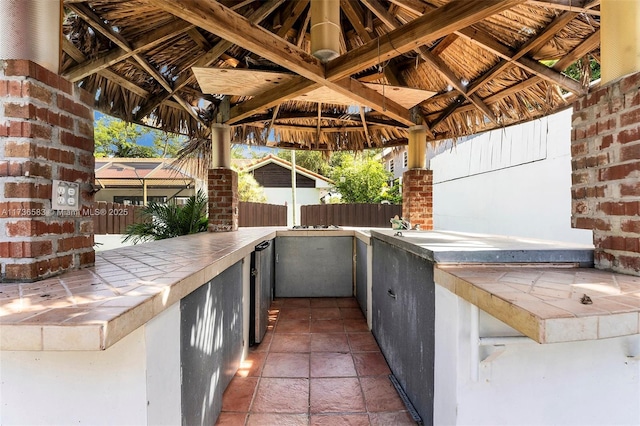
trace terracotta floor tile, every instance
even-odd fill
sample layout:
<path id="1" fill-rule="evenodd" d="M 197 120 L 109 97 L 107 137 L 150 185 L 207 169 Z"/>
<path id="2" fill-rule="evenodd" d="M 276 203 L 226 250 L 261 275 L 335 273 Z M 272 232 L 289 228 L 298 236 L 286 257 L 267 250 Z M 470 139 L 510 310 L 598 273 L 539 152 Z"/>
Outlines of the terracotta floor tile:
<path id="1" fill-rule="evenodd" d="M 379 351 L 378 345 L 371 332 L 367 332 L 355 333 L 348 333 L 348 338 L 350 346 L 352 352 L 358 352 Z"/>
<path id="2" fill-rule="evenodd" d="M 277 333 L 274 337 L 271 344 L 270 352 L 285 352 L 289 353 L 294 352 L 310 352 L 310 347 L 311 335 L 306 333 Z"/>
<path id="3" fill-rule="evenodd" d="M 257 345 L 251 348 L 252 351 L 257 352 L 266 352 L 269 350 L 269 346 L 272 340 L 274 333 L 273 329 L 269 330 L 268 328 L 268 330 L 263 337 L 262 341 Z"/>
<path id="4" fill-rule="evenodd" d="M 247 422 L 247 426 L 305 426 L 309 425 L 309 416 L 306 414 L 250 414 Z"/>
<path id="5" fill-rule="evenodd" d="M 354 308 L 350 307 L 342 307 L 338 309 L 340 309 L 341 317 L 344 319 L 364 319 L 364 315 L 359 307 Z"/>
<path id="6" fill-rule="evenodd" d="M 307 414 L 309 410 L 309 380 L 300 378 L 262 378 L 259 383 L 255 398 L 251 408 L 251 413 L 294 413 Z"/>
<path id="7" fill-rule="evenodd" d="M 407 411 L 396 411 L 398 412 L 378 413 L 370 413 L 370 422 L 371 426 L 415 426 L 416 423 L 411 416 Z"/>
<path id="8" fill-rule="evenodd" d="M 244 412 L 248 412 L 249 410 L 258 381 L 258 377 L 239 377 L 235 376 L 232 380 L 223 394 L 223 398 L 222 411 Z"/>
<path id="9" fill-rule="evenodd" d="M 359 382 L 357 378 L 315 378 L 310 380 L 310 409 L 312 414 L 326 413 L 365 412 L 365 404 Z"/>
<path id="10" fill-rule="evenodd" d="M 242 377 L 256 377 L 260 376 L 263 367 L 267 352 L 258 352 L 250 350 L 248 354 L 246 359 L 241 363 L 236 375 Z"/>
<path id="11" fill-rule="evenodd" d="M 244 426 L 246 421 L 247 413 L 240 413 L 222 412 L 217 419 L 216 426 Z"/>
<path id="12" fill-rule="evenodd" d="M 311 343 L 310 347 L 312 352 L 349 352 L 350 348 L 348 342 L 346 334 L 342 333 L 313 333 L 310 335 L 311 339 Z"/>
<path id="13" fill-rule="evenodd" d="M 294 377 L 309 378 L 309 353 L 269 353 L 265 361 L 262 373 L 262 377 Z"/>
<path id="14" fill-rule="evenodd" d="M 359 307 L 358 300 L 352 297 L 348 297 L 346 298 L 338 298 L 336 299 L 336 303 L 338 307 Z"/>
<path id="15" fill-rule="evenodd" d="M 345 329 L 343 322 L 343 320 L 312 320 L 310 323 L 310 327 L 311 333 L 334 333 L 338 332 L 340 333 L 344 333 Z"/>
<path id="16" fill-rule="evenodd" d="M 344 328 L 346 332 L 368 332 L 369 330 L 366 322 L 363 318 L 361 319 L 343 319 Z"/>
<path id="17" fill-rule="evenodd" d="M 322 320 L 341 319 L 341 314 L 340 309 L 337 307 L 329 307 L 325 308 L 311 308 L 311 320 Z"/>
<path id="18" fill-rule="evenodd" d="M 334 307 L 338 307 L 337 300 L 338 299 L 332 298 L 312 298 L 314 299 L 310 299 L 310 306 L 313 308 L 321 308 Z"/>
<path id="19" fill-rule="evenodd" d="M 282 309 L 278 316 L 280 320 L 285 319 L 304 319 L 308 320 L 310 317 L 312 312 L 311 308 L 287 308 Z"/>
<path id="20" fill-rule="evenodd" d="M 370 412 L 378 412 L 397 411 L 404 410 L 405 407 L 395 388 L 388 377 L 364 377 L 360 379 L 365 398 L 367 409 Z"/>
<path id="21" fill-rule="evenodd" d="M 391 372 L 383 355 L 379 352 L 363 352 L 352 354 L 358 376 L 388 376 Z"/>
<path id="22" fill-rule="evenodd" d="M 287 299 L 283 299 L 283 303 L 279 306 L 290 308 L 297 307 L 310 307 L 310 299 L 306 298 L 285 298 Z"/>
<path id="23" fill-rule="evenodd" d="M 344 414 L 326 415 L 312 415 L 310 421 L 310 426 L 370 426 L 369 416 L 366 414 Z"/>
<path id="24" fill-rule="evenodd" d="M 310 320 L 284 320 L 278 320 L 275 330 L 276 333 L 309 333 L 310 329 Z"/>
<path id="25" fill-rule="evenodd" d="M 347 353 L 319 352 L 315 353 L 311 353 L 311 362 L 310 373 L 311 377 L 339 377 L 356 376 L 356 372 L 351 354 Z"/>

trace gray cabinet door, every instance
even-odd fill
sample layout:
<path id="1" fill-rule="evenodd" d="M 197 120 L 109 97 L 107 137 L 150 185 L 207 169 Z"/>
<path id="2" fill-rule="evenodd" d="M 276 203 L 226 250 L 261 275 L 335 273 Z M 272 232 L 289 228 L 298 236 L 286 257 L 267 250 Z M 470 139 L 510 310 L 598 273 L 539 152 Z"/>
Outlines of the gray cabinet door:
<path id="1" fill-rule="evenodd" d="M 435 292 L 433 278 L 433 264 L 408 252 L 396 248 L 377 239 L 373 239 L 372 326 L 374 335 L 388 363 L 391 370 L 426 425 L 433 424 L 434 366 L 434 344 Z"/>
<path id="2" fill-rule="evenodd" d="M 366 318 L 367 312 L 367 303 L 368 299 L 367 290 L 367 249 L 368 247 L 366 243 L 356 238 L 356 275 L 355 273 L 356 281 L 356 297 L 360 307 Z"/>
<path id="3" fill-rule="evenodd" d="M 294 237 L 276 237 L 276 246 L 275 297 L 349 297 L 353 295 L 353 237 L 323 237 L 319 236 L 307 237 Z"/>

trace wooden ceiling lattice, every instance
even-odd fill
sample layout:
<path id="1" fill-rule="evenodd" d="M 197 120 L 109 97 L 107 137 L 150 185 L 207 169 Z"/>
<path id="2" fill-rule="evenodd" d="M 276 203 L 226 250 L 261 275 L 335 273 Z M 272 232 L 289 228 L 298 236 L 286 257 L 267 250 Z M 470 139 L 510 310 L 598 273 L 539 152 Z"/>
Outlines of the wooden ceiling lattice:
<path id="1" fill-rule="evenodd" d="M 96 95 L 96 107 L 103 112 L 131 121 L 206 139 L 212 122 L 232 124 L 234 142 L 322 150 L 363 149 L 404 144 L 410 125 L 425 124 L 428 128 L 428 139 L 439 140 L 526 121 L 566 107 L 572 96 L 581 96 L 589 90 L 587 78 L 573 79 L 562 72 L 579 59 L 599 60 L 600 5 L 598 0 L 340 0 L 341 50 L 339 57 L 324 64 L 310 54 L 310 0 L 66 0 L 61 74 Z"/>

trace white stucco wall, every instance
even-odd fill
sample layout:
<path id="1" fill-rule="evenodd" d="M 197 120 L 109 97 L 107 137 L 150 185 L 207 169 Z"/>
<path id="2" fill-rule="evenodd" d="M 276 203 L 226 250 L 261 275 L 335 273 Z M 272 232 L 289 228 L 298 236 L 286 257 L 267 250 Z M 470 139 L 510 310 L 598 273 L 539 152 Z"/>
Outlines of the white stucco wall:
<path id="1" fill-rule="evenodd" d="M 435 382 L 434 425 L 636 425 L 640 423 L 640 335 L 592 341 L 546 344 L 527 343 L 502 346 L 480 347 L 480 361 L 472 359 L 472 345 L 471 320 L 472 305 L 436 284 L 435 361 Z M 489 315 L 481 312 L 479 337 L 517 334 L 514 330 Z M 478 377 L 474 378 L 473 363 L 478 369 Z"/>
<path id="2" fill-rule="evenodd" d="M 292 196 L 292 192 L 291 188 L 264 188 L 264 193 L 267 198 L 267 202 L 271 204 L 287 205 L 287 226 L 289 227 L 300 224 L 300 206 L 305 205 L 320 204 L 320 198 L 327 190 L 327 188 L 297 188 L 296 193 L 296 222 L 293 221 Z"/>
<path id="3" fill-rule="evenodd" d="M 588 244 L 592 243 L 592 231 L 571 229 L 571 156 L 570 152 L 571 108 L 556 114 L 523 124 L 493 131 L 463 139 L 430 160 L 430 167 L 434 172 L 434 229 L 520 236 Z"/>
<path id="4" fill-rule="evenodd" d="M 50 424 L 125 425 L 164 424 L 181 424 L 180 385 L 180 366 L 179 341 L 179 304 L 176 304 L 105 351 L 56 352 L 52 351 L 0 351 L 0 424 L 25 425 Z"/>

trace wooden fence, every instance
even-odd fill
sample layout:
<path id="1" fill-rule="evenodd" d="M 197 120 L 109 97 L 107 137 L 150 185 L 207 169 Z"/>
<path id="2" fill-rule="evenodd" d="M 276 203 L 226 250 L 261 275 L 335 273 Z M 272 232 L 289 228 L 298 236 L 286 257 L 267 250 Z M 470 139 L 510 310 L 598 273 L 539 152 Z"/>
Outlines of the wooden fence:
<path id="1" fill-rule="evenodd" d="M 402 205 L 378 204 L 320 204 L 318 205 L 309 205 L 301 206 L 301 225 L 327 225 L 346 226 L 369 227 L 381 227 L 386 228 L 391 226 L 390 221 L 395 215 L 402 216 Z"/>
<path id="2" fill-rule="evenodd" d="M 92 211 L 92 215 L 94 227 L 94 233 L 99 235 L 110 234 L 122 234 L 126 233 L 126 227 L 140 219 L 140 210 L 144 207 L 140 206 L 127 205 L 100 201 L 93 204 Z"/>
<path id="3" fill-rule="evenodd" d="M 247 202 L 239 202 L 239 226 L 242 227 L 279 226 L 287 226 L 287 206 L 283 205 L 277 205 L 261 203 Z"/>

